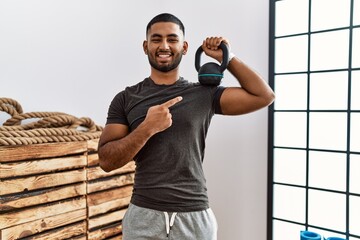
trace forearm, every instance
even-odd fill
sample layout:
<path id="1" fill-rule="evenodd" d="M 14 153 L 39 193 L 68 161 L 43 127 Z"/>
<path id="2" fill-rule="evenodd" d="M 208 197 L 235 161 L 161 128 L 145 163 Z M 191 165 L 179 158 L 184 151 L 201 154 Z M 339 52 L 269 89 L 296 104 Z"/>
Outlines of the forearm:
<path id="1" fill-rule="evenodd" d="M 101 142 L 99 145 L 98 154 L 99 156 L 100 166 L 104 171 L 109 172 L 123 166 L 129 162 L 132 161 L 135 156 L 141 149 L 146 143 L 152 135 L 150 131 L 148 131 L 140 125 L 139 127 L 125 137 L 111 141 L 101 145 Z"/>
<path id="2" fill-rule="evenodd" d="M 129 129 L 128 126 L 120 124 L 110 124 L 105 127 L 99 142 L 98 155 L 99 155 L 100 165 L 103 170 L 108 172 L 121 167 L 130 162 L 152 136 L 159 132 L 164 131 L 172 125 L 172 117 L 169 108 L 181 101 L 183 97 L 175 97 L 162 104 L 153 106 L 148 109 L 147 114 L 143 122 L 133 131 L 129 133 Z"/>
<path id="3" fill-rule="evenodd" d="M 270 103 L 274 100 L 274 94 L 272 90 L 262 77 L 242 61 L 235 56 L 229 63 L 227 68 L 230 73 L 236 78 L 243 89 L 254 96 L 265 99 L 263 100 Z"/>

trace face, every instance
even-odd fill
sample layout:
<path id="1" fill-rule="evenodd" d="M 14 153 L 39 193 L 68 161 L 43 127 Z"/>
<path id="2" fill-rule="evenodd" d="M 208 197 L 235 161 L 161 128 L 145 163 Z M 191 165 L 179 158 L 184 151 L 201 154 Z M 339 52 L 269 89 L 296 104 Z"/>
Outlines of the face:
<path id="1" fill-rule="evenodd" d="M 182 32 L 177 24 L 170 22 L 160 22 L 152 25 L 147 34 L 147 40 L 143 42 L 143 47 L 145 52 L 148 56 L 149 62 L 152 67 L 157 70 L 163 72 L 168 72 L 172 70 L 177 69 L 181 61 L 182 57 L 186 53 L 188 46 L 186 41 L 184 41 L 184 37 Z"/>

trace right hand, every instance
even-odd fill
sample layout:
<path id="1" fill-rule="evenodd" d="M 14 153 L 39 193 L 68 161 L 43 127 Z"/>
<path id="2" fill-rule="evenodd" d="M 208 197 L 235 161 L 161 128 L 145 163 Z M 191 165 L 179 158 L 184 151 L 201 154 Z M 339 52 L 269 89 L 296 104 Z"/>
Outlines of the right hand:
<path id="1" fill-rule="evenodd" d="M 182 97 L 179 96 L 172 99 L 162 104 L 153 106 L 148 109 L 147 114 L 143 123 L 145 125 L 149 128 L 153 134 L 163 131 L 170 127 L 172 124 L 172 116 L 169 108 L 173 106 L 182 100 Z"/>
<path id="2" fill-rule="evenodd" d="M 221 48 L 218 46 L 222 43 L 220 42 L 223 42 L 228 46 L 229 50 L 231 49 L 229 41 L 226 38 L 222 37 L 208 37 L 203 41 L 202 48 L 203 50 L 206 55 L 215 59 L 221 63 L 221 62 L 223 59 L 223 54 Z"/>

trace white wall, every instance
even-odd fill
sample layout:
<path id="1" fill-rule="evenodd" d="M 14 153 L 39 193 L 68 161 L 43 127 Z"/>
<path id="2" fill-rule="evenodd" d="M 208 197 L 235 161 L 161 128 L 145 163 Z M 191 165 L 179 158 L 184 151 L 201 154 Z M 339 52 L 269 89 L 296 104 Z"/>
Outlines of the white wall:
<path id="1" fill-rule="evenodd" d="M 145 37 L 145 26 L 151 18 L 160 12 L 171 12 L 183 20 L 186 30 L 186 37 L 190 45 L 189 51 L 182 64 L 182 76 L 192 81 L 197 81 L 194 65 L 194 53 L 205 37 L 214 35 L 227 37 L 231 41 L 233 51 L 267 79 L 268 63 L 268 1 L 258 0 L 244 0 L 240 1 L 228 0 L 219 1 L 209 0 L 190 1 L 158 0 L 107 1 L 71 0 L 56 1 L 52 0 L 1 0 L 0 5 L 0 97 L 8 97 L 19 101 L 25 112 L 38 111 L 62 111 L 79 117 L 88 116 L 98 124 L 104 125 L 108 105 L 115 94 L 126 86 L 134 84 L 150 74 L 146 56 L 142 53 L 142 42 Z M 208 136 L 205 167 L 211 204 L 219 223 L 219 240 L 264 239 L 266 235 L 267 125 L 267 109 L 254 113 L 237 117 L 229 117 L 215 116 Z M 223 85 L 233 85 L 237 82 L 227 72 Z M 4 113 L 0 113 L 0 124 L 10 116 Z"/>

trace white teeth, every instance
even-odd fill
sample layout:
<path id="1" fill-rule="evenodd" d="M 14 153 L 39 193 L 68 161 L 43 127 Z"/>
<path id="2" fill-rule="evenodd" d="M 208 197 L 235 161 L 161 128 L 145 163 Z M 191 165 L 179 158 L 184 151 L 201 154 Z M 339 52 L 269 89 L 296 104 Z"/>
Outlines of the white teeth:
<path id="1" fill-rule="evenodd" d="M 157 55 L 161 58 L 165 58 L 170 57 L 170 55 Z"/>

